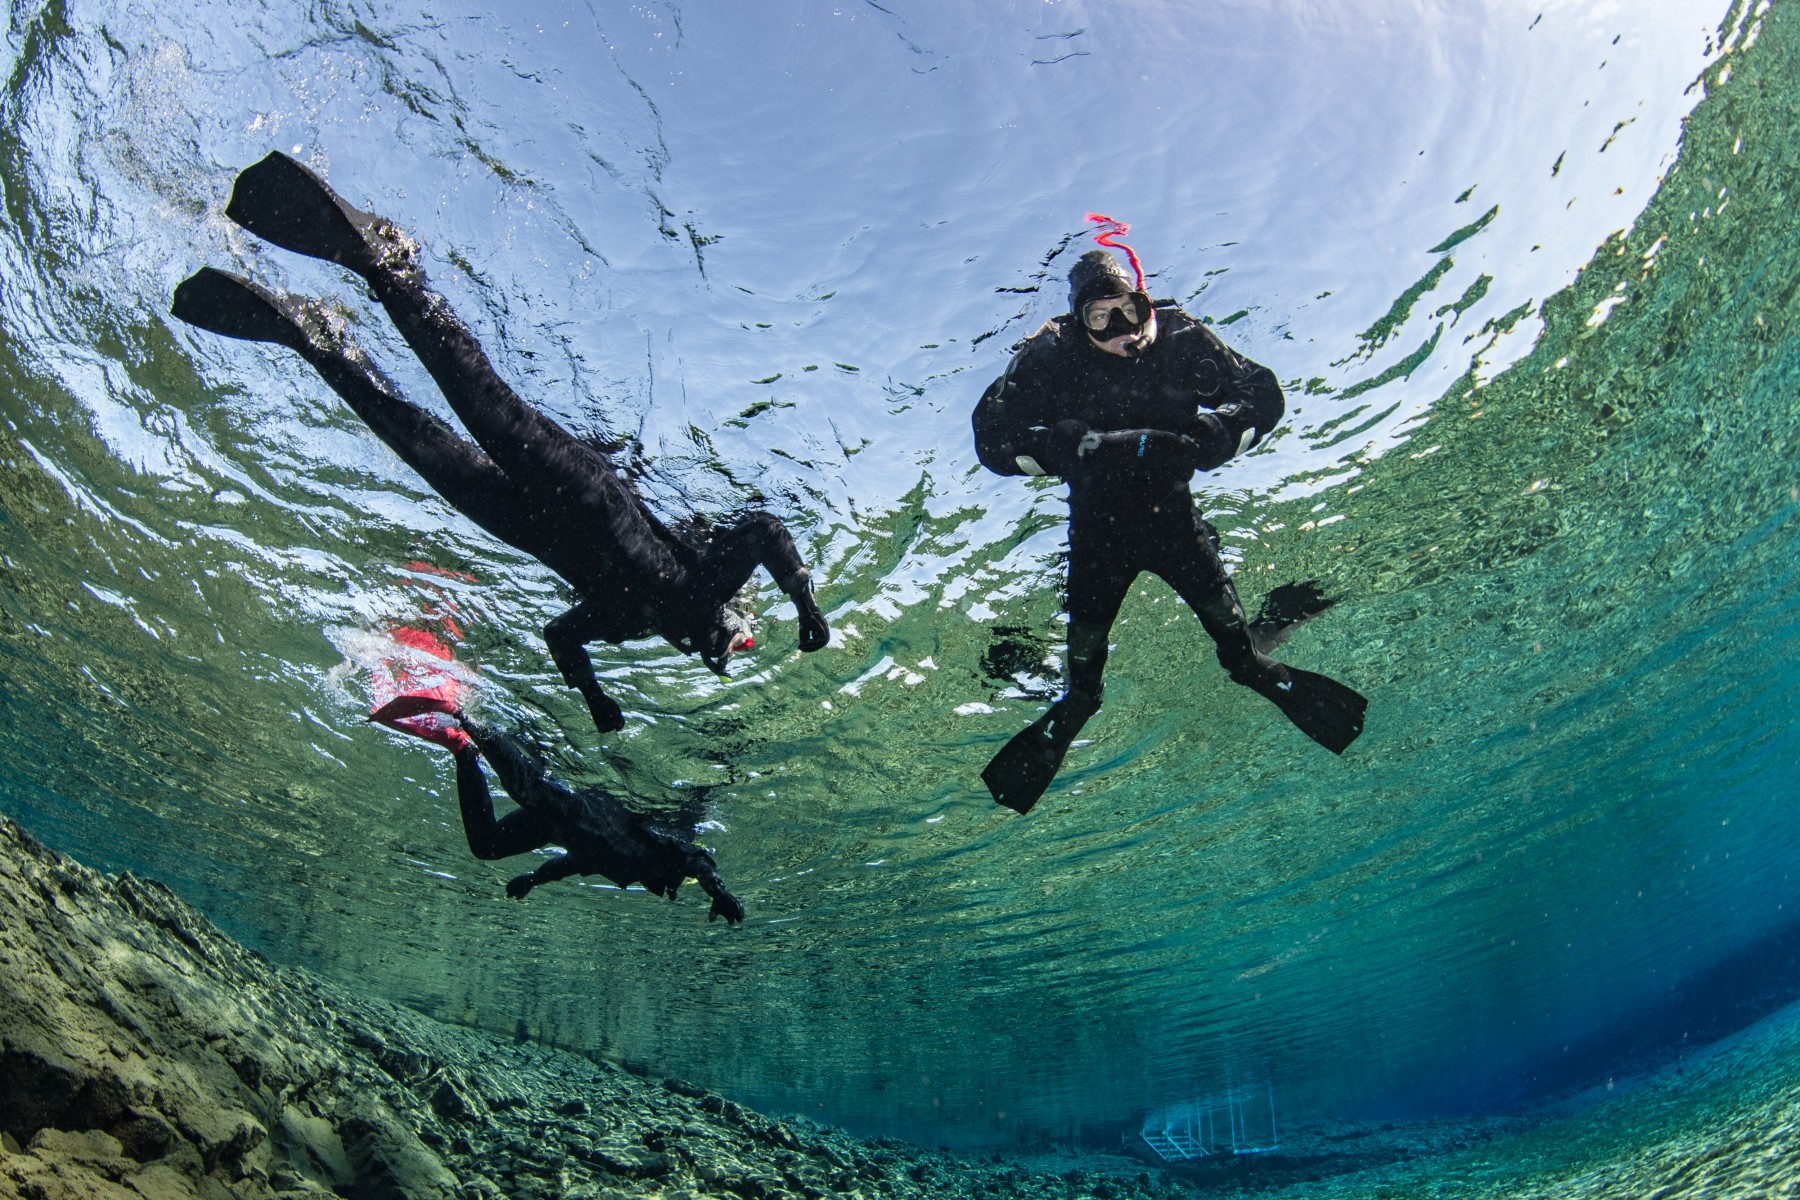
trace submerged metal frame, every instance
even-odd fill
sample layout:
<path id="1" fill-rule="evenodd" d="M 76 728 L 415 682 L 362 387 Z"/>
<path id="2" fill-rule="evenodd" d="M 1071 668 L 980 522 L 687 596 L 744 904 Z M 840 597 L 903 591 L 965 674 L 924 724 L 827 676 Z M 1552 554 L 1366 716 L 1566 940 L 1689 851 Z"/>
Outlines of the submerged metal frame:
<path id="1" fill-rule="evenodd" d="M 1278 1151 L 1280 1144 L 1271 1082 L 1265 1087 L 1270 1123 L 1268 1142 L 1252 1145 L 1246 1111 L 1249 1102 L 1260 1098 L 1248 1089 L 1234 1088 L 1222 1094 L 1165 1106 L 1147 1113 L 1140 1129 L 1140 1139 L 1165 1162 L 1181 1162 L 1209 1156 L 1229 1150 L 1232 1155 L 1266 1154 Z M 1228 1144 L 1219 1143 L 1217 1114 L 1222 1108 L 1225 1114 L 1228 1130 Z"/>

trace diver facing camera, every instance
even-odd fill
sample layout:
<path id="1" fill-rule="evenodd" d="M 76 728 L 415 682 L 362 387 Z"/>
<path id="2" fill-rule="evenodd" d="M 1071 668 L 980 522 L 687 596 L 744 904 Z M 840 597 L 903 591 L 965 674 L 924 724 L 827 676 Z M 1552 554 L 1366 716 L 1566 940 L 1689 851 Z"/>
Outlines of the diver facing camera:
<path id="1" fill-rule="evenodd" d="M 1050 321 L 1024 341 L 1002 375 L 987 388 L 971 416 L 976 449 L 983 466 L 1000 475 L 1059 475 L 1069 486 L 1066 691 L 1042 716 L 1003 747 L 981 774 L 996 803 L 1027 813 L 1051 783 L 1075 737 L 1100 708 L 1108 635 L 1133 581 L 1146 570 L 1166 580 L 1198 616 L 1231 679 L 1272 701 L 1302 732 L 1335 753 L 1342 753 L 1362 731 L 1367 700 L 1347 686 L 1269 657 L 1281 630 L 1250 625 L 1220 556 L 1215 533 L 1190 490 L 1195 471 L 1212 470 L 1258 444 L 1284 415 L 1284 396 L 1271 371 L 1231 351 L 1211 330 L 1169 301 L 1151 303 L 1135 251 L 1111 239 L 1128 228 L 1106 216 L 1089 215 L 1107 227 L 1096 240 L 1127 251 L 1135 281 L 1106 250 L 1089 250 L 1070 269 L 1069 313 Z"/>

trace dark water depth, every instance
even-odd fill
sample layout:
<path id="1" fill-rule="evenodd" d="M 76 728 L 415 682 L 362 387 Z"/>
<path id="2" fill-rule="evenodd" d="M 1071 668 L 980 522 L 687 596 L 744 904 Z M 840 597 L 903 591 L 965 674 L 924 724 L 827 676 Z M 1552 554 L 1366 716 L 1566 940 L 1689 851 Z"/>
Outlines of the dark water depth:
<path id="1" fill-rule="evenodd" d="M 652 1065 L 757 1105 L 936 1143 L 1013 1143 L 1133 1122 L 1148 1107 L 1244 1085 L 1270 1087 L 1284 1119 L 1502 1110 L 1728 1031 L 1788 997 L 1800 882 L 1794 686 L 1800 285 L 1800 26 L 1789 3 L 1469 6 L 1389 0 L 1359 9 L 1038 4 L 462 4 L 423 15 L 383 7 L 65 2 L 7 9 L 0 152 L 0 806 L 60 850 L 159 877 L 252 946 L 440 1017 Z M 792 607 L 763 579 L 761 646 L 726 684 L 660 643 L 595 649 L 629 726 L 602 742 L 550 666 L 537 630 L 567 602 L 561 585 L 436 499 L 289 355 L 197 334 L 165 315 L 173 285 L 204 262 L 343 303 L 361 338 L 413 397 L 445 411 L 390 329 L 338 271 L 261 246 L 222 217 L 233 173 L 277 147 L 420 236 L 427 268 L 521 391 L 573 428 L 618 442 L 660 512 L 719 511 L 755 498 L 790 521 L 838 632 L 826 653 L 795 654 Z M 1199 483 L 1250 607 L 1284 581 L 1315 580 L 1339 602 L 1283 652 L 1370 695 L 1369 731 L 1336 760 L 1219 672 L 1202 631 L 1161 583 L 1143 582 L 1115 630 L 1105 707 L 1039 810 L 1020 820 L 987 800 L 980 765 L 1038 710 L 1058 679 L 1062 491 L 980 471 L 966 417 L 1016 341 L 1061 309 L 1089 209 L 1126 218 L 1154 283 L 1283 379 L 1290 420 L 1263 448 Z M 702 903 L 566 882 L 510 904 L 500 887 L 518 865 L 469 859 L 443 755 L 366 726 L 362 671 L 379 630 L 450 608 L 487 714 L 553 746 L 560 771 L 668 804 L 704 788 L 720 867 L 752 913 L 743 929 L 705 924 Z"/>

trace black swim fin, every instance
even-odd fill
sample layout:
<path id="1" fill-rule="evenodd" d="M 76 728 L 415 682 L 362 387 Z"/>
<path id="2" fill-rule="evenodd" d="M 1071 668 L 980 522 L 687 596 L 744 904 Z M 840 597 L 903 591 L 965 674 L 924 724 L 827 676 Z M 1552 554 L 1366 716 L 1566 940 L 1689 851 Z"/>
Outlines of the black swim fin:
<path id="1" fill-rule="evenodd" d="M 1281 670 L 1259 679 L 1250 681 L 1247 685 L 1277 705 L 1293 724 L 1319 744 L 1337 754 L 1342 754 L 1363 730 L 1367 701 L 1360 693 L 1328 677 L 1281 664 Z"/>
<path id="2" fill-rule="evenodd" d="M 982 772 L 982 778 L 997 803 L 1023 814 L 1028 813 L 1046 790 L 1060 769 L 1067 750 L 1087 721 L 1099 707 L 1098 701 L 1066 694 L 1032 724 L 1011 739 L 993 758 Z"/>
<path id="3" fill-rule="evenodd" d="M 313 170 L 278 150 L 239 173 L 225 214 L 243 228 L 276 245 L 294 252 L 339 263 L 362 274 L 375 265 L 387 244 L 388 223 L 373 214 L 356 209 L 343 200 Z"/>
<path id="4" fill-rule="evenodd" d="M 214 333 L 242 340 L 273 343 L 304 353 L 317 342 L 317 324 L 295 301 L 274 293 L 241 276 L 205 266 L 175 289 L 171 313 L 185 322 Z"/>

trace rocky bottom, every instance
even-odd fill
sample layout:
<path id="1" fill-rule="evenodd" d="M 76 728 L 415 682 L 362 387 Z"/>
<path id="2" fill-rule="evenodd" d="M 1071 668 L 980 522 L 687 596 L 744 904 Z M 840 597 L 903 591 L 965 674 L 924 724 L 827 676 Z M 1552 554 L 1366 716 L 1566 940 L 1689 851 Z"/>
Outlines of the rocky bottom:
<path id="1" fill-rule="evenodd" d="M 1321 1128 L 1290 1135 L 1282 1154 L 1164 1171 L 1114 1157 L 1004 1160 L 935 1153 L 888 1141 L 870 1142 L 802 1121 L 772 1120 L 680 1080 L 650 1081 L 573 1054 L 502 1041 L 347 992 L 303 971 L 278 968 L 228 939 L 159 883 L 101 875 L 41 846 L 15 824 L 0 818 L 0 1196 L 152 1200 L 345 1196 L 352 1200 L 593 1198 L 994 1197 L 1118 1200 L 1252 1193 L 1267 1197 L 1675 1197 L 1800 1195 L 1800 1020 L 1790 1011 L 1636 1086 L 1526 1118 L 1393 1129 Z"/>

